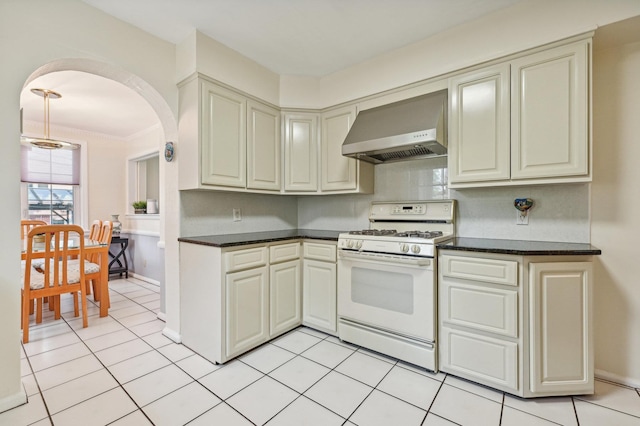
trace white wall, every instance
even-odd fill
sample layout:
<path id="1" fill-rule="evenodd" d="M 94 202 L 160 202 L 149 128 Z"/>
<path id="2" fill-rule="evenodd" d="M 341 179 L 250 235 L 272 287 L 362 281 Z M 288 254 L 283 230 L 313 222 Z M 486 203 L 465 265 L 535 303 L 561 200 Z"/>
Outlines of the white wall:
<path id="1" fill-rule="evenodd" d="M 289 229 L 297 228 L 297 205 L 296 198 L 290 196 L 255 194 L 247 194 L 232 192 L 195 191 L 184 191 L 180 193 L 181 199 L 181 236 L 196 236 L 218 234 L 228 234 Z M 237 222 L 233 221 L 232 213 L 235 207 L 241 210 L 242 220 Z"/>
<path id="2" fill-rule="evenodd" d="M 525 0 L 510 7 L 458 26 L 432 37 L 316 80 L 291 77 L 283 77 L 280 104 L 287 107 L 322 108 L 440 75 L 456 70 L 538 46 L 594 29 L 599 26 L 640 14 L 640 2 L 636 0 Z M 309 102 L 308 93 L 313 93 L 313 103 Z"/>
<path id="3" fill-rule="evenodd" d="M 298 223 L 300 228 L 344 230 L 369 228 L 368 210 L 370 201 L 421 200 L 452 198 L 458 201 L 456 232 L 458 236 L 476 238 L 519 239 L 539 241 L 589 242 L 589 184 L 481 188 L 453 190 L 447 188 L 447 167 L 446 158 L 427 159 L 375 165 L 375 195 L 347 195 L 300 197 Z M 513 206 L 514 198 L 533 198 L 535 203 L 530 213 L 529 225 L 516 225 L 516 210 Z"/>
<path id="4" fill-rule="evenodd" d="M 151 92 L 145 87 L 140 89 L 161 114 L 161 120 L 175 123 L 177 103 L 177 91 L 175 87 L 175 47 L 76 0 L 58 0 L 54 2 L 46 0 L 5 0 L 0 3 L 0 49 L 4 58 L 0 73 L 0 114 L 3 124 L 0 128 L 0 140 L 4 141 L 3 154 L 0 158 L 0 197 L 6 204 L 15 208 L 4 209 L 0 229 L 2 235 L 15 237 L 4 238 L 0 244 L 0 317 L 0 388 L 0 412 L 22 401 L 23 395 L 20 380 L 20 319 L 19 224 L 19 116 L 20 92 L 31 74 L 45 64 L 62 58 L 87 59 L 106 64 L 102 70 L 117 70 L 123 74 L 138 76 L 156 90 Z"/>
<path id="5" fill-rule="evenodd" d="M 638 277 L 640 224 L 638 217 L 640 202 L 638 186 L 640 181 L 640 145 L 638 137 L 640 133 L 640 119 L 638 103 L 640 96 L 640 18 L 635 18 L 626 22 L 603 29 L 601 35 L 597 34 L 594 45 L 593 91 L 594 95 L 594 177 L 592 185 L 592 243 L 603 251 L 595 266 L 595 288 L 596 368 L 598 373 L 612 379 L 640 387 L 640 281 Z"/>

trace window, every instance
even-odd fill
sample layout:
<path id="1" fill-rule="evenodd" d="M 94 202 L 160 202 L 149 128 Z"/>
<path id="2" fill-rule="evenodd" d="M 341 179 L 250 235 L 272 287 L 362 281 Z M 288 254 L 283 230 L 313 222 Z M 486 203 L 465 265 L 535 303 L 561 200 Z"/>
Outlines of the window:
<path id="1" fill-rule="evenodd" d="M 35 220 L 42 220 L 51 224 L 71 224 L 76 223 L 75 218 L 75 193 L 76 185 L 63 185 L 41 184 L 28 183 L 26 186 L 28 208 L 24 218 Z"/>
<path id="2" fill-rule="evenodd" d="M 43 220 L 48 223 L 55 224 L 66 224 L 77 223 L 78 197 L 78 192 L 80 180 L 80 154 L 81 148 L 74 150 L 48 150 L 25 145 L 21 146 L 21 171 L 23 218 Z"/>

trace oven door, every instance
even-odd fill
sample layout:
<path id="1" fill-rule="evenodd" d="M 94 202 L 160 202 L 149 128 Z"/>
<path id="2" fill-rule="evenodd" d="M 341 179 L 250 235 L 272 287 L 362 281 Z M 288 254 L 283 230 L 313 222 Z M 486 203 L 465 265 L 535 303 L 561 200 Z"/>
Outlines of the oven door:
<path id="1" fill-rule="evenodd" d="M 342 319 L 374 327 L 378 329 L 425 342 L 435 342 L 435 275 L 434 260 L 430 258 L 418 258 L 410 256 L 384 255 L 344 250 L 340 250 L 338 264 L 338 316 Z"/>

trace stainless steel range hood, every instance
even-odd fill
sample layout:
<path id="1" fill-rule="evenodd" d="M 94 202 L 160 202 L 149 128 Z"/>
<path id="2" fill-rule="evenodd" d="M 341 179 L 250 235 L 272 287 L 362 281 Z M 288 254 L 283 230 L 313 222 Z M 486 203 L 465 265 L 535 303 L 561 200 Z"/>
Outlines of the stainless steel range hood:
<path id="1" fill-rule="evenodd" d="M 348 156 L 376 164 L 386 162 L 432 157 L 446 155 L 447 151 L 446 126 L 447 102 L 447 90 L 440 91 L 359 112 L 342 146 L 342 155 Z"/>

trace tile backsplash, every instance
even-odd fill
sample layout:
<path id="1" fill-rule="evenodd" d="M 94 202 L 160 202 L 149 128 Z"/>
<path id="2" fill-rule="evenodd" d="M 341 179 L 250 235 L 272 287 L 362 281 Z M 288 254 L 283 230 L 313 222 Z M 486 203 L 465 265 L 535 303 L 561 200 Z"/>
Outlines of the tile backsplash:
<path id="1" fill-rule="evenodd" d="M 458 201 L 457 222 L 457 235 L 461 237 L 573 242 L 590 243 L 589 207 L 590 199 L 590 184 L 582 184 L 480 188 L 456 190 L 447 187 L 447 157 L 382 164 L 375 166 L 375 194 L 292 196 L 196 191 L 181 192 L 181 236 L 189 236 L 298 228 L 337 230 L 363 229 L 369 227 L 368 212 L 371 201 L 404 201 L 454 198 Z M 528 225 L 516 225 L 517 210 L 513 207 L 514 198 L 533 198 L 534 205 L 530 212 Z M 233 208 L 241 208 L 243 219 L 239 222 L 232 222 Z"/>

